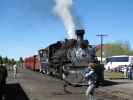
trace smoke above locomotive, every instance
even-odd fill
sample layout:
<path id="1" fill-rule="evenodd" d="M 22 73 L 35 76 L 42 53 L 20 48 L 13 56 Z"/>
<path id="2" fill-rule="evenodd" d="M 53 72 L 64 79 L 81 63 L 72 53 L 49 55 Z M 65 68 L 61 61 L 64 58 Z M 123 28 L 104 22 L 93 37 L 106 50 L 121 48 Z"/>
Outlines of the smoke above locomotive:
<path id="1" fill-rule="evenodd" d="M 68 34 L 68 37 L 66 38 L 71 39 L 76 39 L 77 37 L 76 33 L 75 35 L 75 31 L 78 27 L 78 29 L 81 28 L 82 28 L 81 21 L 80 23 L 78 18 L 77 20 L 77 16 L 76 18 L 72 12 L 74 11 L 73 8 L 73 2 L 74 4 L 73 0 L 53 0 L 55 1 L 55 5 L 53 10 L 54 10 L 56 16 L 58 16 L 61 20 L 62 21 L 63 21 L 66 33 Z"/>

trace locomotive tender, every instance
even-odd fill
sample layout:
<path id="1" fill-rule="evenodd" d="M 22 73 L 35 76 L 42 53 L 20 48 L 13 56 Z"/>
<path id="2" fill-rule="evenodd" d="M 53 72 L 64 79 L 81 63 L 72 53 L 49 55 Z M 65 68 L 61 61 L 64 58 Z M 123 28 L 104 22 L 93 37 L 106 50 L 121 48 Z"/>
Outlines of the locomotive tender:
<path id="1" fill-rule="evenodd" d="M 76 82 L 77 82 L 81 81 L 82 77 L 80 75 L 83 70 L 87 67 L 89 63 L 94 62 L 98 59 L 96 59 L 95 47 L 89 44 L 88 40 L 84 40 L 84 35 L 85 31 L 83 30 L 76 30 L 75 33 L 77 35 L 77 39 L 65 39 L 65 41 L 59 41 L 56 43 L 49 45 L 47 48 L 39 50 L 39 53 L 41 65 L 41 71 L 47 72 L 47 73 L 51 75 L 55 75 L 61 78 L 67 78 L 64 75 L 68 73 L 72 75 L 70 76 L 72 79 L 71 81 Z M 68 80 L 70 81 L 69 79 Z"/>

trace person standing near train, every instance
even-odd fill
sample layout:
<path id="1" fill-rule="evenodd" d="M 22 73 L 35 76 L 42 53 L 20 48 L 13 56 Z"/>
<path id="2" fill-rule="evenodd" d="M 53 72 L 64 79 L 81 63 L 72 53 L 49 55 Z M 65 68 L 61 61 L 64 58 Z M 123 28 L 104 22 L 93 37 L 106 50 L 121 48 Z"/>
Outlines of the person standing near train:
<path id="1" fill-rule="evenodd" d="M 16 62 L 13 66 L 13 77 L 15 80 L 17 73 L 17 64 Z"/>
<path id="2" fill-rule="evenodd" d="M 86 79 L 88 83 L 88 87 L 86 91 L 86 95 L 88 100 L 96 100 L 95 94 L 95 90 L 96 86 L 95 87 L 96 83 L 96 76 L 97 78 L 95 71 L 95 67 L 96 67 L 94 63 L 90 63 L 88 66 L 88 69 L 85 73 L 85 79 Z"/>

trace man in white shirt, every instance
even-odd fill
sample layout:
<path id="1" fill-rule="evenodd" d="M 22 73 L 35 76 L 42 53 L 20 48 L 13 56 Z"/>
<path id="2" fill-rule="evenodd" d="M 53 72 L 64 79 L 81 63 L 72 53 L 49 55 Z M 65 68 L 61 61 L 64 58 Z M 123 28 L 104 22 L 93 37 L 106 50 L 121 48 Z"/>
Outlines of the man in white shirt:
<path id="1" fill-rule="evenodd" d="M 13 74 L 14 80 L 16 78 L 17 70 L 17 64 L 14 64 L 13 67 Z"/>
<path id="2" fill-rule="evenodd" d="M 125 80 L 127 77 L 128 66 L 126 64 L 123 68 L 124 76 Z"/>

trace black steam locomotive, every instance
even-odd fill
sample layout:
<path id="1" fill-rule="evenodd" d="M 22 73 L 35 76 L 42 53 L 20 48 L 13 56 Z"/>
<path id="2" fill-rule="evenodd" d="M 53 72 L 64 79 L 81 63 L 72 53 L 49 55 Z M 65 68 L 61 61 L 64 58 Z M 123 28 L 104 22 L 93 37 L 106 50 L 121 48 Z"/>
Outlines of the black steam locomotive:
<path id="1" fill-rule="evenodd" d="M 39 54 L 41 63 L 41 71 L 47 72 L 48 74 L 57 76 L 63 79 L 65 78 L 66 79 L 69 81 L 74 82 L 81 82 L 82 80 L 83 79 L 81 74 L 82 72 L 89 63 L 94 62 L 98 59 L 96 59 L 95 47 L 89 44 L 88 40 L 84 40 L 83 36 L 84 36 L 85 31 L 83 30 L 76 30 L 77 39 L 65 39 L 65 41 L 59 41 L 56 43 L 49 45 L 47 48 L 39 50 Z M 67 73 L 67 79 L 65 76 Z"/>

